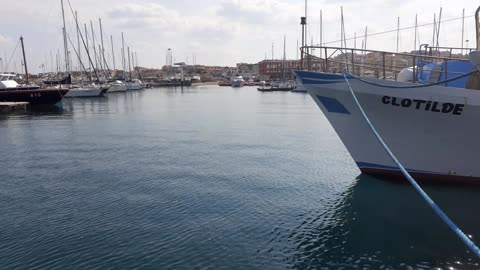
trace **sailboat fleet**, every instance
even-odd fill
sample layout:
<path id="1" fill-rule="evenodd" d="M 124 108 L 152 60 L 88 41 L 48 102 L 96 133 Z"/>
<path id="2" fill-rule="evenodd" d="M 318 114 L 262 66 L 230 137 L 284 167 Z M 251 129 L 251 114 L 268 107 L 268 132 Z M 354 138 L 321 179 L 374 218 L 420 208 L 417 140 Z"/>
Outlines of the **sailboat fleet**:
<path id="1" fill-rule="evenodd" d="M 80 28 L 77 13 L 70 8 L 75 21 L 75 26 L 78 44 L 74 46 L 71 39 L 66 30 L 65 13 L 64 1 L 60 0 L 61 5 L 63 28 L 62 26 L 64 57 L 64 70 L 62 78 L 50 79 L 42 81 L 48 88 L 42 89 L 35 85 L 29 85 L 28 80 L 28 75 L 27 64 L 23 42 L 23 37 L 20 38 L 23 54 L 23 64 L 25 71 L 26 85 L 19 85 L 16 81 L 15 75 L 9 74 L 0 74 L 0 102 L 28 102 L 32 105 L 53 105 L 58 103 L 63 98 L 98 97 L 102 96 L 107 92 L 124 92 L 130 90 L 139 90 L 144 88 L 140 78 L 134 78 L 132 70 L 133 54 L 130 53 L 130 47 L 127 47 L 127 57 L 125 57 L 125 43 L 123 33 L 122 34 L 122 76 L 117 76 L 118 71 L 115 66 L 115 52 L 113 44 L 113 38 L 111 35 L 111 39 L 113 66 L 113 71 L 109 68 L 105 56 L 102 23 L 99 18 L 100 40 L 97 51 L 97 45 L 95 41 L 95 33 L 93 24 L 90 20 L 90 25 L 91 31 L 89 36 L 86 23 L 84 26 L 84 34 Z M 73 71 L 70 56 L 70 48 L 74 53 L 74 55 L 78 61 L 79 71 Z M 88 64 L 84 63 L 81 56 L 82 52 L 86 54 L 88 60 Z M 93 48 L 93 54 L 89 51 Z M 69 42 L 71 46 L 69 49 Z"/>

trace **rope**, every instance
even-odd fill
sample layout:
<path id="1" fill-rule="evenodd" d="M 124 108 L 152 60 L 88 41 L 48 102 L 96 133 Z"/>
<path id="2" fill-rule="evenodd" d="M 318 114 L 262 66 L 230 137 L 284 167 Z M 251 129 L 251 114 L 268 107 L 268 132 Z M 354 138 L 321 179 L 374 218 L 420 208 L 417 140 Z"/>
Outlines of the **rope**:
<path id="1" fill-rule="evenodd" d="M 370 128 L 387 153 L 396 164 L 403 174 L 412 185 L 419 194 L 435 212 L 448 226 L 464 243 L 475 255 L 480 258 L 480 250 L 473 241 L 470 240 L 461 230 L 436 204 L 417 183 L 413 178 L 407 171 L 391 151 L 377 131 L 366 114 L 359 102 L 348 80 L 347 76 L 348 75 L 344 73 L 343 75 L 348 87 L 351 94 L 356 104 Z"/>
<path id="2" fill-rule="evenodd" d="M 376 86 L 387 88 L 403 89 L 420 88 L 427 87 L 444 84 L 469 76 L 480 71 L 477 69 L 470 72 L 453 78 L 438 82 L 434 83 L 426 84 L 418 84 L 406 86 L 400 86 L 386 85 L 368 81 L 366 80 L 351 74 L 345 74 L 350 77 L 371 85 Z"/>

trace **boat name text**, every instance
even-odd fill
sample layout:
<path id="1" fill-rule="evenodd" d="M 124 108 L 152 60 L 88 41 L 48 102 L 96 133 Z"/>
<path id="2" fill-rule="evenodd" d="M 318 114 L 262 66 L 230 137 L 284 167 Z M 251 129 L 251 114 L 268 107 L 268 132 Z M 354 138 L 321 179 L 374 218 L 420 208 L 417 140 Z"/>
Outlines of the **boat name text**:
<path id="1" fill-rule="evenodd" d="M 382 96 L 382 103 L 405 108 L 409 108 L 412 107 L 418 110 L 423 110 L 428 111 L 448 114 L 450 113 L 454 115 L 462 115 L 463 111 L 465 105 L 463 104 L 445 103 L 415 99 L 406 99 L 394 97 L 386 96 Z"/>

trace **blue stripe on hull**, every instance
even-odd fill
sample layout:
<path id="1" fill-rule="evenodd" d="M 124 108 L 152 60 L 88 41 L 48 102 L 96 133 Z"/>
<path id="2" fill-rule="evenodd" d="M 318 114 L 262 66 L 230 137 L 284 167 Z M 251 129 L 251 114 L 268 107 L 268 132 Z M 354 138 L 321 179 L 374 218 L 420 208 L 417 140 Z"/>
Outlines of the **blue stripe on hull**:
<path id="1" fill-rule="evenodd" d="M 350 114 L 350 112 L 348 110 L 341 102 L 334 98 L 322 96 L 317 95 L 317 97 L 327 110 L 328 112 L 346 114 Z"/>

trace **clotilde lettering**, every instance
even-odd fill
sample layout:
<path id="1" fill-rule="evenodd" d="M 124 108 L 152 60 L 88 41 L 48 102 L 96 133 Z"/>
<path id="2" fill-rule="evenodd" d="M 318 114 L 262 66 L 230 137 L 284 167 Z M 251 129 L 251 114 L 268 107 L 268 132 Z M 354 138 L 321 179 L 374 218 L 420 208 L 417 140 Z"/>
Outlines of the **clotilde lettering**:
<path id="1" fill-rule="evenodd" d="M 389 96 L 385 96 L 382 98 L 382 102 L 385 104 L 389 104 L 390 102 L 390 97 Z"/>
<path id="2" fill-rule="evenodd" d="M 453 110 L 453 114 L 456 115 L 461 115 L 463 111 L 463 109 L 465 105 L 463 104 L 455 104 L 455 106 Z"/>
<path id="3" fill-rule="evenodd" d="M 398 104 L 397 101 L 396 97 L 395 96 L 394 98 L 393 96 L 391 104 L 395 106 L 400 106 L 399 102 Z"/>
<path id="4" fill-rule="evenodd" d="M 426 111 L 430 110 L 430 109 L 432 102 L 431 101 L 427 101 L 425 108 Z"/>
<path id="5" fill-rule="evenodd" d="M 434 102 L 432 107 L 431 111 L 436 112 L 440 112 L 440 111 L 438 108 L 437 110 L 438 102 Z"/>
<path id="6" fill-rule="evenodd" d="M 442 104 L 442 108 L 441 112 L 444 113 L 448 113 L 452 112 L 454 108 L 454 104 L 450 103 L 444 103 Z"/>
<path id="7" fill-rule="evenodd" d="M 403 99 L 401 102 L 401 106 L 404 107 L 410 107 L 412 105 L 412 101 L 409 99 Z"/>
<path id="8" fill-rule="evenodd" d="M 444 103 L 434 101 L 430 101 L 415 99 L 406 99 L 408 98 L 403 99 L 395 97 L 387 96 L 382 96 L 382 104 L 390 104 L 393 106 L 400 106 L 404 108 L 409 108 L 413 106 L 416 110 L 422 110 L 434 112 L 445 113 L 445 114 L 450 113 L 454 115 L 462 115 L 465 106 L 464 104 Z"/>
<path id="9" fill-rule="evenodd" d="M 419 100 L 416 99 L 412 100 L 416 103 L 416 107 L 415 107 L 417 110 L 420 109 L 421 105 L 424 103 L 425 103 L 427 102 L 423 100 Z"/>

